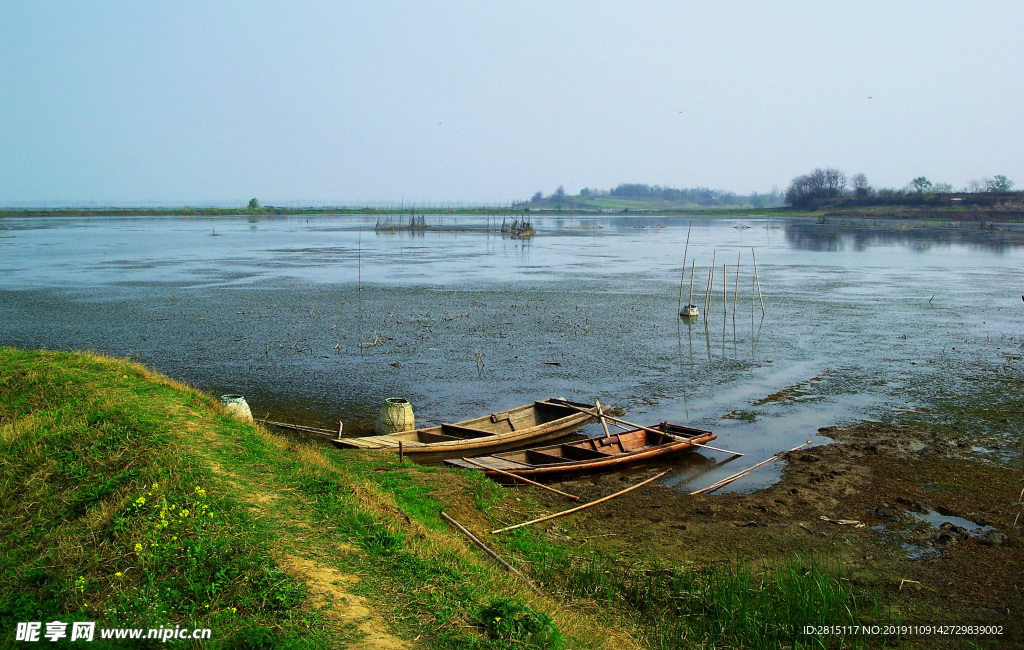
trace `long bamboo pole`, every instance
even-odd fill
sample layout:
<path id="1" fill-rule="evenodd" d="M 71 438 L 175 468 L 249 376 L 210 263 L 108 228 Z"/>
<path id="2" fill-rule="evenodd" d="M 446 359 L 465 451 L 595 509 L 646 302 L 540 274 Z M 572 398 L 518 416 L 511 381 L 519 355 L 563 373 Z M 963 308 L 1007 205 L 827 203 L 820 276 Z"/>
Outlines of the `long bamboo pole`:
<path id="1" fill-rule="evenodd" d="M 522 579 L 533 590 L 538 593 L 543 593 L 534 585 L 520 572 L 509 564 L 488 547 L 474 535 L 458 522 L 446 514 L 442 510 L 439 515 L 462 533 L 475 544 L 503 566 L 507 570 Z"/>
<path id="2" fill-rule="evenodd" d="M 809 439 L 808 441 L 797 446 L 790 450 L 778 453 L 767 459 L 753 466 L 724 479 L 710 486 L 691 492 L 690 495 L 702 494 L 714 491 L 750 473 L 756 469 L 781 458 L 811 443 Z"/>
<path id="3" fill-rule="evenodd" d="M 692 260 L 691 265 L 691 276 L 690 291 L 688 305 L 693 305 L 692 298 L 693 300 L 693 283 L 695 267 L 695 260 Z"/>
<path id="4" fill-rule="evenodd" d="M 611 422 L 619 424 L 621 428 L 626 429 L 627 427 L 635 429 L 639 429 L 658 434 L 666 434 L 666 432 L 633 423 L 608 415 L 602 416 Z M 569 408 L 592 415 L 597 417 L 592 410 L 582 408 L 559 400 L 557 403 Z M 698 443 L 690 442 L 691 445 L 732 454 L 744 455 L 736 452 Z"/>
<path id="5" fill-rule="evenodd" d="M 712 273 L 710 269 L 709 271 L 708 283 L 707 286 L 706 293 L 703 305 L 704 310 L 703 315 L 705 325 L 706 327 L 708 322 L 709 300 L 709 296 L 711 291 L 711 287 Z"/>
<path id="6" fill-rule="evenodd" d="M 728 314 L 727 286 L 727 265 L 723 262 L 723 315 L 724 321 L 727 320 Z"/>
<path id="7" fill-rule="evenodd" d="M 764 315 L 765 311 L 761 289 L 759 283 L 759 278 L 757 270 L 756 261 L 756 256 L 753 248 L 751 248 L 754 268 L 754 275 L 757 288 L 758 296 L 760 300 L 762 311 Z"/>
<path id="8" fill-rule="evenodd" d="M 732 319 L 735 325 L 738 296 L 739 275 L 740 265 L 740 258 L 741 254 L 738 250 L 736 271 L 735 275 L 736 275 L 734 291 L 734 305 Z"/>
<path id="9" fill-rule="evenodd" d="M 710 271 L 711 272 L 711 276 L 709 280 L 709 287 L 708 298 L 707 311 L 710 312 L 713 301 L 713 290 L 714 282 L 713 275 L 715 271 L 715 263 L 717 251 L 713 251 L 713 259 Z M 709 314 L 706 321 L 710 318 Z"/>
<path id="10" fill-rule="evenodd" d="M 669 473 L 670 469 L 657 475 L 623 490 L 589 503 L 564 511 L 555 514 L 499 529 L 491 531 L 491 535 L 527 526 L 567 515 L 600 504 L 629 492 L 658 479 Z"/>
<path id="11" fill-rule="evenodd" d="M 542 488 L 574 500 L 578 501 L 580 497 L 575 495 L 569 494 L 556 489 L 531 480 L 516 474 L 487 465 L 470 458 L 463 457 L 462 460 L 478 467 L 503 475 L 507 476 L 519 481 Z"/>

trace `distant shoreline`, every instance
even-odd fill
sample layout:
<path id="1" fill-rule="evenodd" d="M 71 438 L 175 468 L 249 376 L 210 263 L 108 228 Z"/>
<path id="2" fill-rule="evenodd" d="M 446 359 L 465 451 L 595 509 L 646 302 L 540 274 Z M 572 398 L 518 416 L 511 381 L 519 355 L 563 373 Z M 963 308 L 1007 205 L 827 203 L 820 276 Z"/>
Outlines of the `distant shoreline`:
<path id="1" fill-rule="evenodd" d="M 537 216 L 636 216 L 777 217 L 799 217 L 825 219 L 866 219 L 933 220 L 974 222 L 985 221 L 1024 221 L 1024 210 L 1016 207 L 1001 208 L 883 205 L 827 208 L 814 210 L 786 208 L 723 208 L 703 209 L 688 207 L 629 208 L 620 210 L 595 209 L 505 208 L 486 207 L 434 208 L 374 208 L 368 207 L 292 208 L 262 207 L 258 209 L 196 208 L 115 208 L 111 209 L 71 208 L 0 208 L 0 218 L 49 217 L 207 217 L 212 216 L 235 217 L 255 217 L 309 215 L 497 215 L 513 216 L 523 212 Z"/>

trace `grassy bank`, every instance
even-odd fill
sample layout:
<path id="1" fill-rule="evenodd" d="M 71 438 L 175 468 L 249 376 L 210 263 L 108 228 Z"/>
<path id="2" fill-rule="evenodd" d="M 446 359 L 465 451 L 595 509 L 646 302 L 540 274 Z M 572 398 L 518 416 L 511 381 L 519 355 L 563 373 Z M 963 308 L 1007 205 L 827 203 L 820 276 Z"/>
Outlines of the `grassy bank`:
<path id="1" fill-rule="evenodd" d="M 559 612 L 551 600 L 538 598 L 481 559 L 443 526 L 424 483 L 432 470 L 352 455 L 327 455 L 232 419 L 213 399 L 131 363 L 89 355 L 0 349 L 0 633 L 9 642 L 22 621 L 98 621 L 98 627 L 166 627 L 211 628 L 213 639 L 202 647 L 404 647 L 409 639 L 437 647 L 504 647 L 503 630 L 487 628 L 483 616 L 487 607 L 508 598 L 519 602 L 536 629 L 513 631 L 526 643 L 537 633 L 547 646 L 599 647 L 621 636 L 581 617 Z"/>
<path id="2" fill-rule="evenodd" d="M 525 516 L 538 509 L 529 492 L 506 491 L 477 474 L 397 462 L 395 457 L 337 450 L 277 436 L 228 416 L 214 399 L 132 363 L 98 356 L 0 348 L 0 636 L 10 642 L 20 621 L 97 621 L 98 628 L 211 628 L 211 640 L 193 643 L 205 647 L 330 647 L 547 648 L 812 645 L 816 639 L 800 634 L 804 625 L 878 621 L 882 614 L 868 592 L 851 588 L 838 564 L 804 555 L 683 569 L 660 566 L 654 556 L 643 567 L 557 540 L 540 530 L 525 529 L 504 537 L 483 534 L 502 518 Z M 504 573 L 439 519 L 442 508 L 477 532 L 542 587 L 543 596 Z"/>

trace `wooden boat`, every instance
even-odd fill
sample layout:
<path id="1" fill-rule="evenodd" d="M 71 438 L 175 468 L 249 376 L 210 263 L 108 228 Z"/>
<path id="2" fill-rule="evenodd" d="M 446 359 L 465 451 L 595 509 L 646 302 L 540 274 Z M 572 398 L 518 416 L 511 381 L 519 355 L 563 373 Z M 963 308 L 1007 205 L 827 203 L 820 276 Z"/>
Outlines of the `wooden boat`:
<path id="1" fill-rule="evenodd" d="M 591 414 L 579 412 L 579 408 L 596 410 L 594 406 L 557 399 L 549 399 L 497 413 L 452 424 L 445 423 L 440 425 L 411 431 L 378 436 L 332 439 L 331 443 L 340 448 L 374 449 L 397 452 L 401 441 L 403 453 L 418 462 L 434 462 L 447 458 L 490 453 L 517 448 L 566 436 L 594 418 Z M 606 406 L 602 406 L 602 413 L 611 410 Z"/>
<path id="2" fill-rule="evenodd" d="M 551 479 L 621 469 L 631 465 L 658 460 L 695 450 L 695 444 L 704 444 L 718 437 L 710 431 L 672 424 L 665 422 L 650 428 L 658 431 L 636 429 L 585 440 L 473 458 L 476 463 L 534 480 Z M 484 471 L 490 477 L 500 482 L 511 482 L 511 478 L 463 460 L 445 460 L 446 465 Z"/>
<path id="3" fill-rule="evenodd" d="M 693 304 L 689 304 L 684 306 L 680 312 L 680 316 L 684 318 L 695 318 L 699 316 L 699 311 L 697 307 Z"/>

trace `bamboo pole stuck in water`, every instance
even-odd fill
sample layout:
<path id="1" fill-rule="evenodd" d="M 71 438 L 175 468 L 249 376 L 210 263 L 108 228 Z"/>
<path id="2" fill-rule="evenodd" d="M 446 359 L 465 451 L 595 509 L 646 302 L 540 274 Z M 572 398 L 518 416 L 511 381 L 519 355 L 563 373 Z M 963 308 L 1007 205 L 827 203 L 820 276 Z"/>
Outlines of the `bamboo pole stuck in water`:
<path id="1" fill-rule="evenodd" d="M 531 525 L 577 512 L 610 500 L 636 489 L 656 480 L 668 474 L 671 470 L 667 470 L 657 475 L 616 493 L 574 508 L 544 517 L 499 529 L 491 531 L 491 535 Z"/>
<path id="2" fill-rule="evenodd" d="M 476 545 L 497 561 L 507 570 L 523 580 L 533 590 L 538 593 L 543 593 L 534 585 L 520 572 L 505 561 L 462 525 L 441 510 L 440 516 L 453 526 L 460 532 Z"/>
<path id="3" fill-rule="evenodd" d="M 558 494 L 574 500 L 579 500 L 579 496 L 566 493 L 556 489 L 531 480 L 516 474 L 487 465 L 470 458 L 463 457 L 462 460 L 471 464 L 487 470 L 493 471 L 499 474 L 510 477 L 514 479 Z"/>
<path id="4" fill-rule="evenodd" d="M 708 302 L 707 307 L 707 312 L 710 312 L 712 304 L 713 298 L 713 291 L 714 281 L 713 276 L 715 269 L 715 263 L 717 251 L 713 251 L 713 259 L 712 264 L 710 269 L 711 275 L 709 282 Z M 709 314 L 706 319 L 706 323 L 709 320 L 710 316 Z"/>
<path id="5" fill-rule="evenodd" d="M 709 269 L 709 274 L 705 298 L 703 304 L 704 311 L 703 312 L 703 319 L 706 328 L 708 323 L 709 300 L 711 289 L 712 273 Z"/>
<path id="6" fill-rule="evenodd" d="M 689 298 L 688 305 L 692 305 L 693 291 L 693 283 L 695 267 L 695 259 L 691 263 L 691 278 Z"/>
<path id="7" fill-rule="evenodd" d="M 679 304 L 677 310 L 677 316 L 682 317 L 681 301 L 685 276 L 685 262 L 688 250 L 688 243 L 690 236 L 690 230 L 692 227 L 692 221 L 691 221 L 688 228 L 686 243 L 684 250 L 684 256 L 682 268 L 679 292 Z M 691 296 L 692 294 L 692 288 L 691 290 Z"/>
<path id="8" fill-rule="evenodd" d="M 760 300 L 762 310 L 762 314 L 764 314 L 765 310 L 763 301 L 763 297 L 760 289 L 759 280 L 756 263 L 756 256 L 753 248 L 751 248 L 754 268 L 754 275 L 755 281 L 757 288 L 758 296 Z"/>
<path id="9" fill-rule="evenodd" d="M 762 466 L 784 457 L 790 453 L 812 443 L 813 442 L 809 440 L 789 450 L 778 453 L 759 463 L 707 487 L 694 491 L 689 494 L 693 495 L 702 494 L 714 491 L 750 473 L 756 469 Z"/>
<path id="10" fill-rule="evenodd" d="M 734 302 L 732 319 L 735 326 L 736 313 L 737 309 L 739 279 L 740 261 L 741 254 L 738 250 L 737 258 L 735 286 L 734 289 Z"/>
<path id="11" fill-rule="evenodd" d="M 727 285 L 727 266 L 724 262 L 723 265 L 723 327 L 728 315 Z"/>

